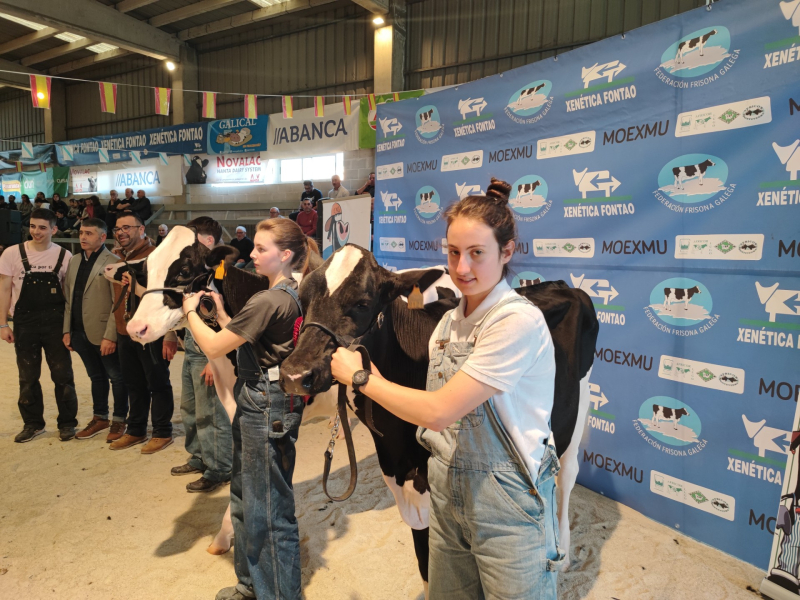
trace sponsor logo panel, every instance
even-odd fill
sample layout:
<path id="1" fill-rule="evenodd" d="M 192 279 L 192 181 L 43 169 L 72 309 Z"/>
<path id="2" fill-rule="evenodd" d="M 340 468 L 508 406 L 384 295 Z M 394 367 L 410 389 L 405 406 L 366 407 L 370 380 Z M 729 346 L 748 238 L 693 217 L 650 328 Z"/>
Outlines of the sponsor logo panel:
<path id="1" fill-rule="evenodd" d="M 735 192 L 736 184 L 727 182 L 729 174 L 727 164 L 721 158 L 708 154 L 688 154 L 676 158 L 667 163 L 661 170 L 658 177 L 658 189 L 653 192 L 654 197 L 666 207 L 674 212 L 689 214 L 697 214 L 709 211 L 723 204 Z"/>
<path id="2" fill-rule="evenodd" d="M 420 222 L 427 225 L 437 222 L 442 217 L 441 202 L 441 197 L 435 188 L 431 186 L 424 186 L 418 190 L 415 199 L 415 207 L 414 212 Z"/>
<path id="3" fill-rule="evenodd" d="M 727 470 L 749 477 L 769 482 L 781 486 L 792 436 L 791 431 L 775 428 L 767 425 L 766 419 L 751 421 L 746 414 L 742 414 L 743 428 L 753 444 L 745 451 L 740 448 L 728 448 Z"/>
<path id="4" fill-rule="evenodd" d="M 685 89 L 702 87 L 715 82 L 725 75 L 735 65 L 741 50 L 731 50 L 731 40 L 729 30 L 722 26 L 711 26 L 688 34 L 665 50 L 661 58 L 661 63 L 655 70 L 656 76 L 664 83 L 674 88 Z"/>
<path id="5" fill-rule="evenodd" d="M 740 394 L 744 394 L 745 371 L 742 369 L 665 355 L 661 355 L 657 376 L 661 378 L 706 388 Z"/>
<path id="6" fill-rule="evenodd" d="M 461 114 L 461 119 L 453 123 L 453 132 L 455 137 L 461 137 L 488 131 L 492 131 L 497 127 L 492 113 L 484 112 L 488 104 L 483 97 L 470 98 L 458 100 L 458 110 Z"/>
<path id="7" fill-rule="evenodd" d="M 380 190 L 380 197 L 383 206 L 383 210 L 377 210 L 379 224 L 405 224 L 407 221 L 407 215 L 405 210 L 401 210 L 399 206 L 403 205 L 403 200 L 395 193 L 388 191 Z"/>
<path id="8" fill-rule="evenodd" d="M 612 195 L 622 183 L 607 170 L 590 171 L 587 167 L 580 171 L 573 169 L 574 184 L 582 197 L 563 200 L 565 218 L 582 217 L 621 216 L 634 214 L 635 208 L 630 195 Z"/>
<path id="9" fill-rule="evenodd" d="M 707 441 L 701 438 L 702 426 L 698 413 L 690 406 L 676 399 L 666 396 L 654 396 L 644 401 L 639 410 L 638 418 L 633 421 L 634 428 L 645 441 L 653 448 L 671 456 L 682 457 L 690 457 L 696 455 L 705 448 Z"/>
<path id="10" fill-rule="evenodd" d="M 675 241 L 675 259 L 732 260 L 743 260 L 756 261 L 762 258 L 764 239 L 764 234 L 711 234 L 707 235 L 677 235 Z"/>
<path id="11" fill-rule="evenodd" d="M 553 202 L 547 198 L 549 189 L 547 183 L 543 177 L 536 175 L 525 175 L 514 182 L 509 199 L 509 205 L 517 221 L 524 222 L 534 222 L 545 216 L 549 211 Z"/>
<path id="12" fill-rule="evenodd" d="M 606 63 L 596 63 L 588 67 L 582 67 L 581 76 L 583 83 L 583 88 L 565 93 L 566 112 L 571 112 L 632 99 L 636 97 L 635 76 L 617 77 L 628 67 L 617 59 Z"/>
<path id="13" fill-rule="evenodd" d="M 665 280 L 656 285 L 651 292 L 649 305 L 644 308 L 645 314 L 654 326 L 666 333 L 682 337 L 688 337 L 701 334 L 707 331 L 716 324 L 719 319 L 719 315 L 713 313 L 713 300 L 710 292 L 704 284 L 694 279 L 679 277 Z"/>
<path id="14" fill-rule="evenodd" d="M 549 138 L 542 139 L 537 142 L 537 159 L 544 159 L 564 156 L 568 156 L 593 152 L 595 148 L 596 136 L 596 131 L 587 131 L 578 133 Z"/>
<path id="15" fill-rule="evenodd" d="M 753 319 L 741 318 L 739 324 L 737 342 L 750 343 L 767 346 L 775 346 L 785 348 L 795 348 L 795 336 L 800 329 L 800 320 L 791 318 L 800 316 L 800 290 L 795 290 L 783 288 L 780 282 L 763 284 L 756 280 L 755 287 L 759 301 L 763 305 L 767 318 Z"/>
<path id="16" fill-rule="evenodd" d="M 675 130 L 676 137 L 684 137 L 731 130 L 770 123 L 772 119 L 770 98 L 765 96 L 681 113 L 678 117 L 678 124 Z"/>
<path id="17" fill-rule="evenodd" d="M 415 135 L 418 141 L 423 144 L 432 144 L 438 142 L 444 134 L 444 128 L 438 110 L 434 105 L 426 105 L 417 111 L 415 119 L 416 123 Z"/>
<path id="18" fill-rule="evenodd" d="M 546 116 L 552 106 L 553 98 L 550 94 L 553 84 L 548 80 L 537 80 L 527 84 L 510 96 L 508 103 L 504 110 L 505 114 L 512 120 L 519 124 L 534 124 Z"/>
<path id="19" fill-rule="evenodd" d="M 398 178 L 402 178 L 404 175 L 404 166 L 403 162 L 394 163 L 385 165 L 380 165 L 376 167 L 376 176 L 379 181 Z"/>
<path id="20" fill-rule="evenodd" d="M 733 496 L 727 495 L 657 471 L 652 470 L 650 480 L 650 491 L 661 496 L 692 507 L 730 521 L 734 521 L 735 513 L 735 500 Z"/>
<path id="21" fill-rule="evenodd" d="M 467 169 L 479 168 L 483 166 L 483 150 L 477 150 L 473 151 L 442 156 L 441 163 L 441 172 L 455 171 Z"/>
<path id="22" fill-rule="evenodd" d="M 554 257 L 593 258 L 595 250 L 595 240 L 592 238 L 565 238 L 553 239 L 535 238 L 533 241 L 535 257 Z"/>
<path id="23" fill-rule="evenodd" d="M 386 252 L 406 252 L 406 242 L 405 238 L 397 237 L 381 237 L 379 240 L 380 250 Z"/>

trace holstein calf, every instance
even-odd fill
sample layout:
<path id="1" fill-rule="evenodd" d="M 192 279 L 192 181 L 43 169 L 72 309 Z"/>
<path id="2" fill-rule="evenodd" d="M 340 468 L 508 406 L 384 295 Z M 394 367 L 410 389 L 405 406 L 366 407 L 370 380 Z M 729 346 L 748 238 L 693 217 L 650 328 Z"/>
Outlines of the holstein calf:
<path id="1" fill-rule="evenodd" d="M 681 417 L 690 415 L 685 408 L 675 409 L 655 404 L 653 406 L 653 414 L 651 422 L 653 426 L 658 426 L 658 421 L 663 420 L 672 421 L 675 430 L 677 430 L 677 426 L 678 422 Z"/>
<path id="2" fill-rule="evenodd" d="M 703 186 L 703 178 L 708 168 L 716 164 L 707 158 L 704 162 L 695 165 L 676 167 L 672 169 L 675 179 L 674 184 L 677 189 L 684 189 L 683 181 L 696 177 L 699 177 L 699 185 Z"/>
<path id="3" fill-rule="evenodd" d="M 671 306 L 672 302 L 684 302 L 684 310 L 688 310 L 688 305 L 694 295 L 702 292 L 697 285 L 691 288 L 672 288 L 664 287 L 664 293 L 665 297 L 664 302 L 664 308 Z"/>
<path id="4" fill-rule="evenodd" d="M 426 305 L 425 310 L 411 311 L 399 296 L 408 294 L 417 283 L 424 292 L 442 275 L 431 269 L 392 273 L 379 266 L 372 254 L 357 246 L 348 245 L 335 253 L 302 283 L 299 290 L 306 321 L 320 323 L 342 338 L 364 337 L 361 342 L 368 350 L 373 361 L 386 379 L 408 387 L 424 390 L 428 361 L 428 342 L 443 313 L 456 306 L 458 299 L 445 297 L 452 293 L 437 287 L 441 299 Z M 598 325 L 591 299 L 584 293 L 570 288 L 562 282 L 549 282 L 518 290 L 542 310 L 553 336 L 556 360 L 555 403 L 551 420 L 555 445 L 563 463 L 558 481 L 560 532 L 563 549 L 569 554 L 568 498 L 578 472 L 578 447 L 589 406 L 588 374 L 592 364 Z M 427 580 L 429 489 L 427 478 L 428 452 L 416 442 L 416 427 L 398 418 L 375 403 L 373 407 L 374 424 L 383 437 L 373 434 L 381 470 L 403 518 L 412 529 L 420 573 Z M 337 344 L 330 335 L 315 327 L 306 327 L 298 340 L 296 351 L 282 364 L 281 385 L 285 391 L 298 394 L 315 394 L 329 389 L 332 384 L 330 361 Z M 363 417 L 363 396 L 356 400 L 357 416 Z"/>
<path id="5" fill-rule="evenodd" d="M 714 29 L 703 35 L 679 43 L 675 59 L 675 64 L 683 62 L 684 55 L 698 47 L 699 49 L 699 55 L 703 56 L 704 47 L 710 37 L 716 34 L 718 32 Z"/>

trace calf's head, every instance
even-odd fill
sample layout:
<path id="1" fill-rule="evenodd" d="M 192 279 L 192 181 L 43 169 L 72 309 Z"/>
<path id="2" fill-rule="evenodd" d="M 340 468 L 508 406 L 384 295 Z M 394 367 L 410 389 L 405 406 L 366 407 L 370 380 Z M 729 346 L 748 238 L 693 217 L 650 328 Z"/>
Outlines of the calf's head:
<path id="1" fill-rule="evenodd" d="M 206 283 L 206 279 L 201 276 L 208 274 L 211 268 L 219 265 L 221 261 L 238 254 L 236 250 L 227 246 L 220 246 L 210 250 L 197 240 L 195 230 L 176 225 L 170 232 L 158 248 L 146 258 L 147 270 L 146 288 L 154 291 L 143 296 L 134 316 L 127 325 L 128 334 L 135 340 L 144 344 L 155 341 L 177 326 L 183 318 L 182 304 L 183 296 L 181 289 L 190 292 L 199 291 Z M 168 291 L 162 288 L 175 288 Z"/>
<path id="2" fill-rule="evenodd" d="M 293 352 L 282 364 L 280 378 L 281 388 L 288 393 L 311 395 L 328 390 L 332 384 L 330 365 L 331 357 L 338 344 L 328 333 L 308 323 L 319 323 L 343 339 L 356 338 L 366 333 L 375 322 L 380 312 L 398 296 L 409 294 L 417 283 L 423 291 L 443 275 L 440 270 L 415 270 L 397 274 L 380 267 L 372 254 L 355 245 L 346 245 L 335 253 L 320 267 L 303 279 L 299 292 L 304 311 L 304 329 Z"/>

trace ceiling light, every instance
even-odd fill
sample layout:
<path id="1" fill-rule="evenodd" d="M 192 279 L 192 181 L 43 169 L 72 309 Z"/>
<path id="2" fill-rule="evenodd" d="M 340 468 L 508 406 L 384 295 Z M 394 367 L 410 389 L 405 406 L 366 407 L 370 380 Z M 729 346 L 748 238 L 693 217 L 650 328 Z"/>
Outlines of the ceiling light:
<path id="1" fill-rule="evenodd" d="M 95 53 L 99 54 L 113 50 L 117 49 L 117 47 L 113 45 L 105 43 L 99 43 L 87 47 L 86 49 Z"/>
<path id="2" fill-rule="evenodd" d="M 0 13 L 0 17 L 5 19 L 25 26 L 38 31 L 46 28 L 46 26 L 30 21 L 10 15 L 4 13 Z"/>
<path id="3" fill-rule="evenodd" d="M 79 35 L 67 32 L 63 32 L 55 36 L 56 38 L 70 43 L 84 39 L 84 37 Z"/>
<path id="4" fill-rule="evenodd" d="M 373 23 L 376 25 L 383 25 L 385 22 L 382 16 L 377 16 L 373 19 Z"/>
<path id="5" fill-rule="evenodd" d="M 166 68 L 170 71 L 174 71 L 176 67 L 175 63 L 174 63 L 171 61 L 167 61 L 166 64 Z"/>

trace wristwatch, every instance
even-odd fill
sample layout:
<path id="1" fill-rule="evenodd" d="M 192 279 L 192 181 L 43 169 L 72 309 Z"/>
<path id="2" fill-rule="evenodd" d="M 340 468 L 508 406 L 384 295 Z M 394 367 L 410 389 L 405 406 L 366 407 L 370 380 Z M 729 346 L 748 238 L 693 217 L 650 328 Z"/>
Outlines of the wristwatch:
<path id="1" fill-rule="evenodd" d="M 355 393 L 362 393 L 360 390 L 361 386 L 366 384 L 372 372 L 363 369 L 355 372 L 352 379 L 352 387 Z"/>

